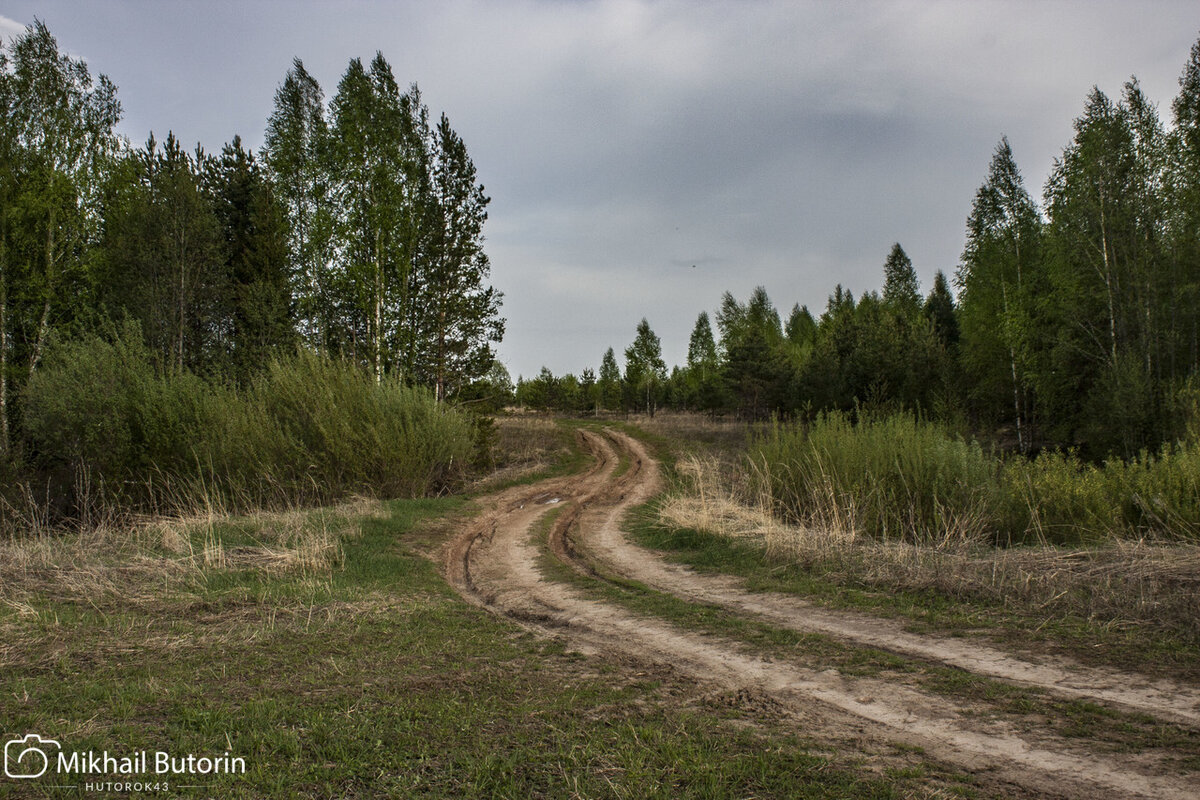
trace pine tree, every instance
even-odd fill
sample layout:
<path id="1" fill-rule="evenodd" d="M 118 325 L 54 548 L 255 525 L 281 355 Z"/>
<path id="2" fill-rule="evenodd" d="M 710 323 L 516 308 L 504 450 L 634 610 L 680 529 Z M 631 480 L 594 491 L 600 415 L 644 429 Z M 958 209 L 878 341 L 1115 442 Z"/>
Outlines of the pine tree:
<path id="1" fill-rule="evenodd" d="M 503 335 L 504 321 L 499 315 L 500 293 L 485 283 L 491 267 L 483 248 L 483 225 L 487 218 L 486 208 L 489 202 L 464 144 L 443 113 L 433 137 L 432 179 L 429 183 L 423 240 L 426 250 L 420 265 L 420 282 L 414 292 L 413 304 L 420 307 L 425 323 L 422 330 L 412 331 L 419 357 L 417 379 L 433 385 L 440 400 L 484 373 L 494 358 L 489 342 L 498 342 Z"/>
<path id="2" fill-rule="evenodd" d="M 895 242 L 885 262 L 884 273 L 885 278 L 882 297 L 884 304 L 906 319 L 912 319 L 919 313 L 921 306 L 921 299 L 918 280 L 911 261 L 899 243 Z"/>
<path id="3" fill-rule="evenodd" d="M 603 356 L 598 376 L 598 391 L 602 408 L 606 410 L 615 410 L 620 406 L 621 398 L 621 373 L 614 354 L 613 348 L 609 347 Z"/>

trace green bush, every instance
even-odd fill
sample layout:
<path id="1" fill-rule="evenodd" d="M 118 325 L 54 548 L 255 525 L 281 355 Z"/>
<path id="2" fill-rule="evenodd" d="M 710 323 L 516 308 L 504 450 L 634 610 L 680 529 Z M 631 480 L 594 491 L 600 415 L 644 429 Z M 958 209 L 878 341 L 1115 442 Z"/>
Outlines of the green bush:
<path id="1" fill-rule="evenodd" d="M 753 456 L 764 476 L 769 476 L 771 495 L 787 517 L 804 524 L 829 524 L 832 519 L 861 533 L 883 538 L 927 540 L 958 534 L 973 526 L 988 508 L 995 485 L 995 463 L 985 456 L 978 444 L 947 435 L 943 428 L 905 415 L 865 416 L 855 425 L 841 412 L 822 414 L 807 427 L 775 424 L 756 444 Z"/>
<path id="2" fill-rule="evenodd" d="M 333 500 L 355 492 L 380 496 L 417 496 L 441 489 L 471 463 L 474 431 L 468 417 L 436 402 L 430 393 L 390 379 L 379 382 L 353 365 L 308 352 L 274 362 L 248 390 L 239 391 L 184 373 L 157 370 L 135 327 L 111 338 L 93 337 L 57 344 L 28 384 L 24 397 L 24 436 L 38 479 L 61 504 L 60 513 L 71 516 L 99 502 L 110 510 L 168 511 L 216 502 L 225 507 L 247 507 Z"/>
<path id="3" fill-rule="evenodd" d="M 956 536 L 985 538 L 1002 545 L 1036 540 L 1056 544 L 1088 542 L 1107 537 L 1200 537 L 1200 445 L 1193 439 L 1127 461 L 1111 460 L 1098 465 L 1082 461 L 1075 453 L 1046 452 L 1033 459 L 985 453 L 978 443 L 954 436 L 943 426 L 900 414 L 888 416 L 864 415 L 855 425 L 843 414 L 821 415 L 809 426 L 775 424 L 752 447 L 751 460 L 763 490 L 783 516 L 800 524 L 847 529 L 877 538 L 932 542 Z"/>

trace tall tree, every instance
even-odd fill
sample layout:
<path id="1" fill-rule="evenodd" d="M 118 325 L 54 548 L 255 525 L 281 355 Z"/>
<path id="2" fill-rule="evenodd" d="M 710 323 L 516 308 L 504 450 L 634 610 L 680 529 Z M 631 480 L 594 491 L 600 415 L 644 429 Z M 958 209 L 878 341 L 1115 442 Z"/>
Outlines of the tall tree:
<path id="1" fill-rule="evenodd" d="M 1098 88 L 1091 92 L 1083 115 L 1075 123 L 1076 136 L 1054 168 L 1046 187 L 1049 261 L 1053 286 L 1051 309 L 1056 332 L 1050 368 L 1039 382 L 1039 394 L 1053 405 L 1063 439 L 1088 441 L 1099 453 L 1117 449 L 1129 456 L 1152 441 L 1163 422 L 1162 388 L 1156 384 L 1156 333 L 1160 311 L 1155 292 L 1164 261 L 1160 247 L 1161 211 L 1154 200 L 1160 130 L 1135 81 L 1126 85 L 1122 103 L 1114 105 Z"/>
<path id="2" fill-rule="evenodd" d="M 1180 91 L 1172 105 L 1174 124 L 1168 144 L 1169 148 L 1167 195 L 1169 219 L 1170 275 L 1169 283 L 1173 288 L 1169 313 L 1175 342 L 1169 355 L 1171 373 L 1177 375 L 1200 371 L 1200 272 L 1194 268 L 1200 261 L 1200 39 L 1192 47 L 1189 59 L 1179 79 Z"/>
<path id="3" fill-rule="evenodd" d="M 653 416 L 656 409 L 659 388 L 667 378 L 666 366 L 661 353 L 661 343 L 657 335 L 651 329 L 647 320 L 643 318 L 638 325 L 635 339 L 625 351 L 626 366 L 625 371 L 625 382 L 631 393 L 635 407 L 640 404 L 645 412 Z"/>
<path id="4" fill-rule="evenodd" d="M 953 297 L 950 292 L 948 282 L 944 273 L 940 269 L 936 273 L 933 287 L 924 304 L 923 313 L 930 323 L 936 335 L 948 351 L 956 348 L 959 338 L 959 329 Z"/>
<path id="5" fill-rule="evenodd" d="M 409 133 L 405 128 L 399 90 L 383 58 L 378 53 L 369 73 L 359 59 L 353 59 L 342 78 L 331 106 L 330 165 L 336 213 L 335 228 L 339 268 L 341 313 L 339 343 L 354 358 L 370 367 L 377 380 L 382 380 L 385 363 L 385 328 L 392 321 L 385 316 L 408 282 L 411 253 L 403 247 L 410 240 L 413 205 L 408 177 L 413 173 Z"/>
<path id="6" fill-rule="evenodd" d="M 967 226 L 967 241 L 955 280 L 960 292 L 959 320 L 961 332 L 961 356 L 974 405 L 988 417 L 1012 419 L 1020 450 L 1027 450 L 1031 443 L 1033 350 L 1040 345 L 1034 326 L 1036 297 L 1045 293 L 1046 283 L 1041 261 L 1041 220 L 1036 206 L 1026 191 L 1007 138 L 1002 138 L 995 150 L 986 180 L 977 192 Z"/>
<path id="7" fill-rule="evenodd" d="M 55 39 L 40 19 L 6 45 L 0 46 L 0 200 L 0 451 L 8 450 L 10 380 L 21 381 L 39 365 L 51 327 L 71 321 L 86 298 L 85 254 L 98 237 L 100 223 L 99 204 L 103 174 L 120 145 L 114 129 L 122 113 L 115 86 L 102 74 L 94 81 L 85 63 L 60 53 Z"/>
<path id="8" fill-rule="evenodd" d="M 287 351 L 295 342 L 286 219 L 269 181 L 252 153 L 244 149 L 240 137 L 225 146 L 219 159 L 209 159 L 207 181 L 224 242 L 225 272 L 229 281 L 227 302 L 231 319 L 229 348 L 234 374 L 244 381 L 262 366 L 271 354 Z"/>
<path id="9" fill-rule="evenodd" d="M 690 335 L 685 376 L 682 380 L 686 387 L 684 391 L 684 402 L 693 407 L 705 410 L 714 410 L 720 404 L 720 366 L 719 355 L 707 312 L 701 312 Z"/>
<path id="10" fill-rule="evenodd" d="M 724 381 L 742 417 L 753 419 L 763 418 L 773 410 L 781 410 L 785 402 L 790 374 L 784 350 L 784 340 L 779 315 L 763 287 L 757 287 L 746 304 L 738 303 L 729 292 L 725 294 L 717 319 L 724 353 Z"/>
<path id="11" fill-rule="evenodd" d="M 421 307 L 426 323 L 423 330 L 412 332 L 423 357 L 417 364 L 428 374 L 416 376 L 433 385 L 439 400 L 485 373 L 495 356 L 489 344 L 501 340 L 505 322 L 499 315 L 500 293 L 485 283 L 491 267 L 483 246 L 483 228 L 490 200 L 477 180 L 476 170 L 464 144 L 443 113 L 434 134 L 432 167 L 425 212 L 426 230 L 421 238 L 426 250 L 414 304 Z"/>
<path id="12" fill-rule="evenodd" d="M 226 249 L 212 199 L 204 186 L 203 173 L 208 171 L 207 158 L 199 149 L 194 155 L 185 152 L 172 132 L 161 149 L 152 134 L 144 148 L 129 154 L 107 204 L 103 256 L 102 300 L 111 311 L 127 313 L 141 323 L 143 335 L 162 366 L 177 370 L 211 371 L 224 363 L 230 349 L 233 321 L 229 298 L 230 279 Z"/>
<path id="13" fill-rule="evenodd" d="M 619 407 L 621 400 L 621 372 L 612 347 L 608 347 L 603 356 L 598 375 L 597 387 L 601 406 L 606 410 L 615 410 Z"/>
<path id="14" fill-rule="evenodd" d="M 919 313 L 921 306 L 921 297 L 919 289 L 919 282 L 911 261 L 899 243 L 895 242 L 884 264 L 884 283 L 882 297 L 884 304 L 907 319 L 912 319 Z"/>
<path id="15" fill-rule="evenodd" d="M 329 346 L 335 301 L 334 277 L 330 271 L 332 216 L 328 172 L 329 143 L 322 91 L 317 81 L 308 73 L 300 59 L 296 59 L 275 94 L 275 106 L 268 121 L 263 150 L 263 161 L 287 220 L 289 266 L 301 333 L 311 345 L 322 351 Z"/>

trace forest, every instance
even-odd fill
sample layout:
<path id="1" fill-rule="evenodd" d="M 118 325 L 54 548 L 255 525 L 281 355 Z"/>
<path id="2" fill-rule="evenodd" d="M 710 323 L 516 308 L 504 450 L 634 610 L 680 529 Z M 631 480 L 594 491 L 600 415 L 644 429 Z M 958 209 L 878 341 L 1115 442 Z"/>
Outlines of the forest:
<path id="1" fill-rule="evenodd" d="M 1200 347 L 1200 46 L 1196 44 L 1183 70 L 1168 127 L 1134 78 L 1115 102 L 1096 87 L 1087 97 L 1073 137 L 1056 160 L 1039 205 L 1025 185 L 1006 137 L 998 143 L 966 221 L 965 247 L 952 278 L 940 271 L 924 296 L 912 263 L 899 242 L 883 258 L 882 290 L 855 293 L 838 284 L 819 316 L 798 304 L 784 317 L 761 287 L 743 301 L 726 292 L 713 318 L 701 311 L 689 339 L 686 364 L 667 370 L 658 338 L 643 319 L 620 367 L 613 348 L 604 353 L 599 368 L 556 377 L 548 369 L 515 385 L 515 402 L 534 408 L 655 412 L 655 407 L 701 411 L 756 420 L 778 418 L 810 420 L 825 412 L 914 412 L 1023 454 L 1068 447 L 1095 461 L 1113 455 L 1127 459 L 1183 437 L 1196 412 Z"/>
<path id="2" fill-rule="evenodd" d="M 236 135 L 216 154 L 188 148 L 173 131 L 134 147 L 115 131 L 123 113 L 114 83 L 61 51 L 43 21 L 0 48 L 0 460 L 5 508 L 32 507 L 34 493 L 73 516 L 96 504 L 156 508 L 181 487 L 148 489 L 156 470 L 191 484 L 222 485 L 235 495 L 266 483 L 288 498 L 316 485 L 320 496 L 392 483 L 423 493 L 454 456 L 466 461 L 454 440 L 385 468 L 382 454 L 352 447 L 384 436 L 374 425 L 390 407 L 389 424 L 415 425 L 434 439 L 465 430 L 450 404 L 488 371 L 504 329 L 500 293 L 491 287 L 482 231 L 489 201 L 464 143 L 444 114 L 434 120 L 416 84 L 403 91 L 384 56 L 350 62 L 330 101 L 298 58 L 279 84 L 260 153 L 252 152 Z M 341 399 L 297 414 L 290 391 L 341 392 Z M 389 476 L 396 469 L 413 469 L 424 478 Z"/>
<path id="3" fill-rule="evenodd" d="M 1114 100 L 1095 88 L 1039 195 L 1025 184 L 1008 138 L 984 139 L 959 262 L 934 273 L 905 253 L 906 230 L 879 240 L 879 286 L 817 286 L 828 305 L 811 309 L 742 285 L 696 316 L 683 364 L 672 367 L 644 309 L 609 308 L 631 335 L 576 374 L 511 377 L 495 350 L 506 330 L 483 235 L 491 203 L 461 135 L 383 57 L 351 60 L 328 96 L 300 59 L 283 63 L 258 150 L 236 135 L 215 154 L 189 145 L 186 130 L 125 137 L 116 85 L 68 52 L 116 29 L 139 70 L 161 38 L 124 22 L 141 8 L 98 11 L 100 33 L 61 45 L 40 20 L 0 46 L 0 716 L 9 732 L 0 796 L 78 797 L 81 791 L 224 797 L 381 797 L 852 798 L 1195 798 L 1200 749 L 1200 41 L 1194 45 L 1165 115 L 1131 78 Z M 992 6 L 837 8 L 825 3 L 715 3 L 708 11 L 651 1 L 578 3 L 295 6 L 295 29 L 194 3 L 164 10 L 155 25 L 209 24 L 180 34 L 206 75 L 237 46 L 261 63 L 263 36 L 314 36 L 329 47 L 365 30 L 416 55 L 433 52 L 487 90 L 464 51 L 510 54 L 488 79 L 541 74 L 570 85 L 599 62 L 606 89 L 650 63 L 661 80 L 664 52 L 724 53 L 718 68 L 788 98 L 775 65 L 812 46 L 855 53 L 847 38 L 915 40 L 919 55 L 898 68 L 916 80 L 977 40 L 929 48 L 929 31 L 949 42 L 967 29 L 1042 54 L 1129 37 L 1121 9 L 1095 13 L 1096 28 L 1066 30 L 1061 7 L 1006 29 Z M 241 771 L 51 766 L 150 751 L 174 760 L 239 760 Z M 1137 39 L 1140 53 L 1162 48 L 1165 13 Z M 519 88 L 541 102 L 553 94 L 541 78 Z M 709 113 L 720 94 L 693 76 Z M 180 72 L 153 76 L 182 96 Z M 230 40 L 208 49 L 205 32 L 220 29 Z M 523 176 L 553 203 L 557 187 Z"/>
<path id="4" fill-rule="evenodd" d="M 884 256 L 882 290 L 855 293 L 838 284 L 819 316 L 799 304 L 783 316 L 761 286 L 743 301 L 726 292 L 713 316 L 700 312 L 688 344 L 686 363 L 668 370 L 657 335 L 643 318 L 622 360 L 609 347 L 596 370 L 512 380 L 492 349 L 505 332 L 482 235 L 489 201 L 465 145 L 443 113 L 435 122 L 416 84 L 403 91 L 383 54 L 349 63 L 330 101 L 298 58 L 277 88 L 260 152 L 249 151 L 237 135 L 216 155 L 185 147 L 174 131 L 136 147 L 115 133 L 122 111 L 113 82 L 61 52 L 45 23 L 38 21 L 0 52 L 0 447 L 9 510 L 43 496 L 69 518 L 96 504 L 158 508 L 193 490 L 148 478 L 157 472 L 252 503 L 304 494 L 303 486 L 321 485 L 323 497 L 382 483 L 430 489 L 489 440 L 476 415 L 514 405 L 576 414 L 684 410 L 743 420 L 811 423 L 837 413 L 853 421 L 902 413 L 1017 456 L 1060 453 L 1097 465 L 1109 458 L 1145 463 L 1195 435 L 1200 384 L 1200 42 L 1184 67 L 1168 125 L 1134 77 L 1115 102 L 1094 88 L 1037 202 L 1026 187 L 1006 137 L 998 145 L 967 217 L 964 252 L 952 278 L 940 270 L 927 293 L 900 242 Z M 379 436 L 331 402 L 302 414 L 274 394 L 286 386 L 324 392 L 363 379 L 364 403 L 399 404 L 429 422 L 454 418 L 455 444 L 413 475 L 385 477 L 333 443 Z"/>

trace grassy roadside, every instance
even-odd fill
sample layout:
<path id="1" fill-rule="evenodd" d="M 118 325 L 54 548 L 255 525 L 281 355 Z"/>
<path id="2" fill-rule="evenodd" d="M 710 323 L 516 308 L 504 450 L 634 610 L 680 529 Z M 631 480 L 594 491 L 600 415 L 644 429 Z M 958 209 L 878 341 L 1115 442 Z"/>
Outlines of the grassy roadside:
<path id="1" fill-rule="evenodd" d="M 913 631 L 984 637 L 1005 647 L 1056 653 L 1089 664 L 1115 667 L 1187 681 L 1200 681 L 1200 640 L 1179 635 L 1176 631 L 1110 616 L 1088 616 L 1054 604 L 1022 603 L 1011 597 L 992 597 L 972 590 L 971 585 L 924 575 L 913 586 L 875 574 L 850 553 L 834 559 L 810 558 L 800 559 L 773 551 L 763 536 L 733 536 L 666 523 L 659 513 L 661 498 L 631 512 L 627 527 L 636 541 L 696 570 L 736 575 L 746 579 L 748 590 L 795 594 L 827 607 L 854 610 L 906 619 Z M 642 440 L 661 461 L 672 494 L 688 494 L 687 483 L 673 469 L 678 457 L 697 450 L 698 437 L 692 434 L 686 444 L 677 441 L 667 423 L 658 423 L 652 433 L 642 432 L 637 425 L 621 425 L 621 430 Z M 737 447 L 725 445 L 723 452 L 727 458 Z M 726 431 L 720 437 L 725 443 L 734 438 Z M 709 444 L 709 451 L 721 446 Z"/>
<path id="2" fill-rule="evenodd" d="M 1051 615 L 969 596 L 956 596 L 935 588 L 899 588 L 875 584 L 843 569 L 823 569 L 822 563 L 801 563 L 774 558 L 762 544 L 692 529 L 674 528 L 660 523 L 653 502 L 631 514 L 629 528 L 637 542 L 700 571 L 730 574 L 745 578 L 748 590 L 794 594 L 829 608 L 854 610 L 906 619 L 914 632 L 983 637 L 1006 647 L 1056 653 L 1096 666 L 1110 666 L 1187 681 L 1200 681 L 1200 644 L 1152 628 L 1067 614 Z"/>
<path id="3" fill-rule="evenodd" d="M 240 797 L 719 797 L 898 798 L 912 795 L 867 768 L 836 765 L 809 742 L 766 724 L 736 724 L 711 710 L 694 685 L 668 673 L 632 673 L 618 664 L 580 657 L 464 602 L 446 584 L 428 554 L 470 509 L 464 497 L 386 502 L 363 501 L 333 509 L 165 524 L 157 528 L 7 545 L 0 555 L 0 720 L 5 734 L 39 733 L 75 750 L 240 756 L 246 760 L 246 774 L 197 776 L 174 782 L 166 795 Z M 0 796 L 78 797 L 83 790 L 3 780 Z"/>
<path id="4" fill-rule="evenodd" d="M 1003 718 L 1020 728 L 1044 729 L 1081 742 L 1098 751 L 1132 752 L 1154 757 L 1162 769 L 1186 773 L 1200 770 L 1200 732 L 1147 715 L 1119 711 L 1082 700 L 1057 699 L 1046 691 L 1011 684 L 873 648 L 842 642 L 823 634 L 798 632 L 730 613 L 721 607 L 691 603 L 606 571 L 602 565 L 590 564 L 592 575 L 584 575 L 558 560 L 546 545 L 553 514 L 539 525 L 533 535 L 541 553 L 539 566 L 549 579 L 572 586 L 587 597 L 665 621 L 681 628 L 734 641 L 751 653 L 818 671 L 833 668 L 848 676 L 881 678 L 909 684 L 960 703 L 966 713 L 989 718 Z M 962 776 L 942 772 L 931 762 L 921 768 L 925 780 L 939 774 L 953 789 Z"/>

